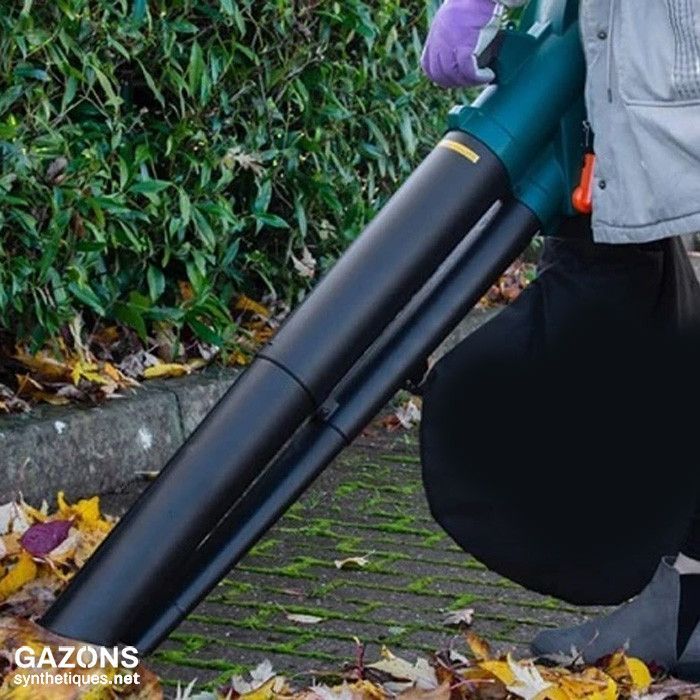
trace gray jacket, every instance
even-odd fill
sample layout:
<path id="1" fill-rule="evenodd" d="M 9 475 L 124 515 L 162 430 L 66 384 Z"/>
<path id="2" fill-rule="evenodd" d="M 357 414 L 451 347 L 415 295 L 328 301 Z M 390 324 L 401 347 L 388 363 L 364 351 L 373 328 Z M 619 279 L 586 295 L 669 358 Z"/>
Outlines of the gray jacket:
<path id="1" fill-rule="evenodd" d="M 594 130 L 597 159 L 595 175 L 593 223 L 595 240 L 602 242 L 642 242 L 700 230 L 700 0 L 580 0 L 581 30 L 588 68 L 586 97 L 590 121 Z"/>

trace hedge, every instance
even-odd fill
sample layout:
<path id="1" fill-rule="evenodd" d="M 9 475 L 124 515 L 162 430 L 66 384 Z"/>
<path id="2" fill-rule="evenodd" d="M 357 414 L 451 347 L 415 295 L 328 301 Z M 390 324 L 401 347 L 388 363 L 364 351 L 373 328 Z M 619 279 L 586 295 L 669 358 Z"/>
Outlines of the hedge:
<path id="1" fill-rule="evenodd" d="M 295 302 L 358 233 L 438 136 L 455 95 L 433 88 L 419 71 L 419 56 L 427 24 L 425 0 L 162 0 L 2 0 L 0 28 L 0 325 L 18 338 L 32 338 L 35 348 L 56 335 L 79 313 L 89 321 L 120 321 L 145 339 L 156 321 L 221 346 L 236 336 L 230 307 L 239 292 Z"/>

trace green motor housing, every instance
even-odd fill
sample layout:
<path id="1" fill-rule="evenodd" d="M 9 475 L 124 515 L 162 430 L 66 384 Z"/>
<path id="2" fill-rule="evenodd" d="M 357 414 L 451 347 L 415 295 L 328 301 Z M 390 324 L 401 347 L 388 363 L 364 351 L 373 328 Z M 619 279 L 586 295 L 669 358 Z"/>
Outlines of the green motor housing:
<path id="1" fill-rule="evenodd" d="M 519 25 L 504 29 L 500 49 L 493 65 L 498 83 L 486 88 L 471 105 L 454 107 L 448 118 L 449 128 L 465 132 L 485 143 L 502 162 L 508 174 L 514 197 L 534 212 L 540 221 L 545 234 L 553 232 L 563 217 L 576 215 L 570 197 L 578 183 L 588 136 L 584 95 L 585 63 L 578 25 L 578 0 L 562 0 L 555 2 L 541 0 L 530 3 L 521 16 Z"/>

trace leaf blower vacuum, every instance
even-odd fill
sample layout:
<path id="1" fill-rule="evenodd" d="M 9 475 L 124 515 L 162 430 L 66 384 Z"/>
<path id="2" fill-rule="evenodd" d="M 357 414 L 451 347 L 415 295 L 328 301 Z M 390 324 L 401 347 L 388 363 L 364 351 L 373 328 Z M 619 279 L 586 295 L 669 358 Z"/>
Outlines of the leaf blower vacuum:
<path id="1" fill-rule="evenodd" d="M 575 214 L 572 199 L 584 160 L 585 114 L 583 101 L 585 66 L 578 32 L 578 0 L 540 0 L 527 6 L 518 27 L 504 30 L 493 66 L 499 79 L 471 105 L 452 109 L 446 135 L 257 357 L 129 511 L 45 615 L 41 624 L 61 635 L 103 645 L 131 644 L 144 653 L 152 651 L 231 569 L 406 382 L 538 232 L 550 232 L 564 217 Z"/>

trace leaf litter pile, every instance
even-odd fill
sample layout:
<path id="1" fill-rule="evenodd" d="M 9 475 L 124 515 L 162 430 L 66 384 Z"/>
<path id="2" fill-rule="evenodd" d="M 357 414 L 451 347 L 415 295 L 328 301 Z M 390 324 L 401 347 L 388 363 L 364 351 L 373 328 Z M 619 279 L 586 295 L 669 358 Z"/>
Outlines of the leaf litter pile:
<path id="1" fill-rule="evenodd" d="M 198 335 L 184 331 L 180 335 L 167 327 L 156 324 L 148 335 L 144 326 L 141 333 L 125 324 L 99 325 L 87 330 L 80 315 L 59 336 L 40 348 L 33 348 L 0 336 L 0 413 L 25 413 L 35 404 L 67 405 L 72 403 L 93 404 L 120 397 L 144 380 L 178 377 L 188 375 L 214 362 L 229 366 L 246 365 L 258 349 L 272 337 L 291 309 L 280 300 L 266 299 L 261 303 L 240 294 L 231 308 L 235 319 L 228 339 L 210 337 L 205 326 Z M 482 299 L 479 306 L 486 308 L 512 303 L 536 275 L 535 265 L 520 260 L 513 263 Z M 184 304 L 193 294 L 187 282 L 182 282 L 180 292 Z M 309 266 L 310 260 L 294 260 L 295 266 Z M 409 415 L 399 420 L 411 421 L 413 417 Z"/>
<path id="2" fill-rule="evenodd" d="M 0 333 L 0 413 L 25 413 L 34 405 L 43 403 L 58 406 L 79 403 L 90 405 L 121 397 L 145 380 L 179 377 L 188 375 L 214 362 L 229 366 L 246 365 L 260 346 L 270 339 L 290 309 L 283 304 L 271 301 L 266 306 L 242 295 L 234 303 L 235 321 L 230 330 L 231 340 L 226 342 L 211 338 L 209 343 L 192 334 L 177 335 L 167 328 L 156 325 L 151 335 L 139 334 L 125 325 L 99 325 L 87 330 L 80 316 L 76 317 L 61 335 L 40 348 L 13 343 L 9 335 Z"/>
<path id="3" fill-rule="evenodd" d="M 229 684 L 217 690 L 195 694 L 193 690 L 194 683 L 184 690 L 179 690 L 177 697 L 201 700 L 542 700 L 614 700 L 621 698 L 639 700 L 666 700 L 686 698 L 693 700 L 700 698 L 700 687 L 670 679 L 664 679 L 658 671 L 655 678 L 646 664 L 619 651 L 587 667 L 578 658 L 530 660 L 516 659 L 509 654 L 501 656 L 494 654 L 486 642 L 470 631 L 465 637 L 467 655 L 452 647 L 429 658 L 418 658 L 413 664 L 384 648 L 378 661 L 366 663 L 363 645 L 358 642 L 356 660 L 340 671 L 319 671 L 311 673 L 312 683 L 304 688 L 275 672 L 267 659 L 245 677 L 235 676 Z"/>
<path id="4" fill-rule="evenodd" d="M 620 651 L 586 667 L 579 658 L 529 660 L 495 654 L 487 643 L 469 629 L 479 614 L 469 608 L 447 616 L 442 623 L 464 631 L 464 649 L 460 651 L 455 643 L 448 649 L 412 662 L 399 657 L 384 647 L 379 660 L 367 662 L 364 647 L 358 639 L 355 660 L 340 669 L 320 670 L 305 674 L 307 684 L 275 673 L 269 661 L 264 661 L 246 677 L 233 677 L 227 685 L 215 691 L 196 693 L 194 684 L 176 691 L 178 700 L 408 700 L 612 700 L 623 697 L 644 700 L 681 699 L 700 700 L 700 687 L 665 678 L 661 669 L 654 669 Z M 59 648 L 79 644 L 50 633 L 35 623 L 113 527 L 116 520 L 102 514 L 98 496 L 70 504 L 60 492 L 53 510 L 45 502 L 37 509 L 21 500 L 0 506 L 0 698 L 62 700 L 157 699 L 165 697 L 158 677 L 141 664 L 138 669 L 140 683 L 120 686 L 111 683 L 114 674 L 128 672 L 116 666 L 107 668 L 105 685 L 93 684 L 32 685 L 32 678 L 20 678 L 36 671 L 15 667 L 14 651 L 24 645 L 36 650 L 48 648 L 60 655 Z M 335 561 L 336 569 L 364 569 L 372 553 L 365 556 Z M 299 624 L 314 624 L 318 620 L 304 619 Z"/>

